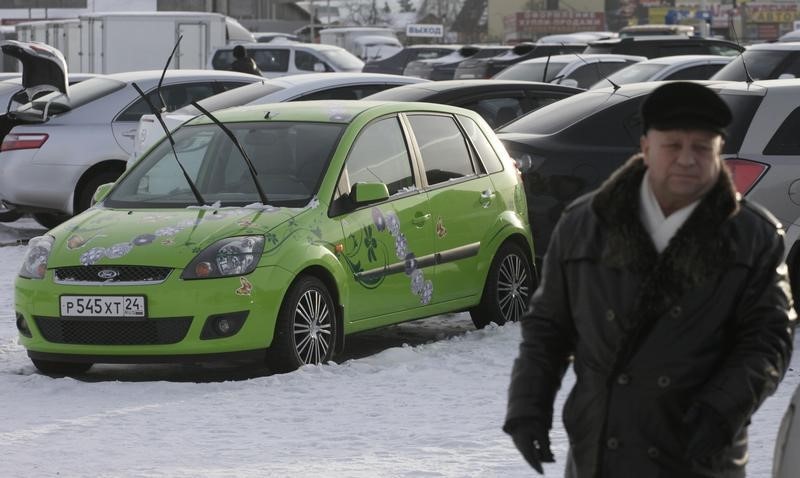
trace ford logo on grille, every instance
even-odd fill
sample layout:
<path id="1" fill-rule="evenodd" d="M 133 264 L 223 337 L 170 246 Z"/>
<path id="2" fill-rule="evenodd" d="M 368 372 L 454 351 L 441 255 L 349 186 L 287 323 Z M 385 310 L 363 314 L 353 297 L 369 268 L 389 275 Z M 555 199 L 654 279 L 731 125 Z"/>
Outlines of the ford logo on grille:
<path id="1" fill-rule="evenodd" d="M 102 279 L 106 280 L 110 280 L 116 278 L 119 274 L 119 272 L 113 269 L 103 269 L 99 271 L 98 270 L 97 276 Z"/>

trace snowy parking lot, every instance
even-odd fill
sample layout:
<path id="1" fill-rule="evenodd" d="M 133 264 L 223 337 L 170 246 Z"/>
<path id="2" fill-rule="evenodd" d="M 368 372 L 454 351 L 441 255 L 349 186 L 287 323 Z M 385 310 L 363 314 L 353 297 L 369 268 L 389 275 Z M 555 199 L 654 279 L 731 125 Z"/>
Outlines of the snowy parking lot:
<path id="1" fill-rule="evenodd" d="M 16 338 L 13 284 L 25 247 L 16 243 L 44 231 L 31 220 L 25 219 L 0 227 L 0 284 L 0 404 L 0 476 L 147 476 L 192 477 L 200 476 L 451 477 L 520 477 L 533 475 L 501 430 L 509 375 L 519 339 L 519 327 L 515 324 L 475 331 L 467 314 L 445 315 L 354 336 L 336 363 L 307 367 L 286 375 L 272 375 L 261 367 L 153 365 L 99 365 L 80 377 L 55 379 L 37 373 Z M 800 362 L 797 353 L 779 391 L 760 408 L 750 428 L 751 454 L 748 477 L 770 477 L 775 434 L 794 388 L 800 383 Z M 568 443 L 558 415 L 551 435 L 557 463 L 544 466 L 548 476 L 562 476 Z M 569 373 L 555 405 L 558 412 L 574 379 Z"/>

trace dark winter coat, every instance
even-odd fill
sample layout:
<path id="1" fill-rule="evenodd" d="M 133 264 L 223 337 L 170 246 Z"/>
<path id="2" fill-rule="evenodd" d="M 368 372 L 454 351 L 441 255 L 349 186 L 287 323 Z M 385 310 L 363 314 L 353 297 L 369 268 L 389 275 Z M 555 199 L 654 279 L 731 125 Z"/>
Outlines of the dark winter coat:
<path id="1" fill-rule="evenodd" d="M 244 56 L 246 57 L 236 59 L 232 62 L 231 69 L 233 71 L 252 74 L 261 76 L 262 74 L 255 61 L 250 56 Z"/>
<path id="2" fill-rule="evenodd" d="M 566 475 L 580 478 L 597 477 L 743 477 L 747 453 L 746 427 L 757 408 L 775 390 L 786 369 L 791 355 L 793 315 L 782 259 L 784 249 L 778 224 L 767 212 L 745 200 L 738 200 L 728 173 L 724 171 L 660 256 L 639 219 L 639 189 L 646 167 L 638 154 L 594 193 L 581 197 L 565 210 L 549 244 L 540 285 L 521 324 L 523 340 L 513 369 L 505 431 L 537 420 L 550 426 L 554 399 L 571 356 L 577 380 L 564 406 L 563 421 L 569 437 L 572 462 Z M 681 418 L 695 400 L 712 406 L 729 424 L 731 445 L 709 462 L 699 463 L 684 458 L 689 431 Z"/>

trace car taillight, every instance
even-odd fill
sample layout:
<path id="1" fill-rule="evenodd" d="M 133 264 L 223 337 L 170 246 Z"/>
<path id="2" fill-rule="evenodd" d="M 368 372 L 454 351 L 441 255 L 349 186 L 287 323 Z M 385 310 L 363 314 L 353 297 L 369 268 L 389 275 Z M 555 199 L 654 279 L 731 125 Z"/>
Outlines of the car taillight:
<path id="1" fill-rule="evenodd" d="M 38 149 L 45 143 L 49 136 L 45 134 L 19 133 L 19 134 L 10 133 L 5 136 L 0 147 L 0 151 L 4 151 L 26 149 Z"/>
<path id="2" fill-rule="evenodd" d="M 736 189 L 740 194 L 745 195 L 756 184 L 763 174 L 769 167 L 765 164 L 754 161 L 738 158 L 733 159 L 726 159 L 726 164 L 731 172 Z"/>

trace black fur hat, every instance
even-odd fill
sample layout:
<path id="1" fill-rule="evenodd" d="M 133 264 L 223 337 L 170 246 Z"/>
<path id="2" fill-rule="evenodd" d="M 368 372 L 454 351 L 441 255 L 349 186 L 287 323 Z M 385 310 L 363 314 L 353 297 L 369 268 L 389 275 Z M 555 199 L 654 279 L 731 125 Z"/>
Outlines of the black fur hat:
<path id="1" fill-rule="evenodd" d="M 732 114 L 728 106 L 715 92 L 700 84 L 689 82 L 669 82 L 653 90 L 643 103 L 641 109 L 643 135 L 651 128 L 659 130 L 682 129 L 698 129 L 711 131 L 725 136 L 726 128 L 732 120 Z"/>

